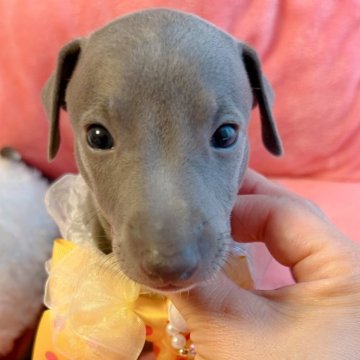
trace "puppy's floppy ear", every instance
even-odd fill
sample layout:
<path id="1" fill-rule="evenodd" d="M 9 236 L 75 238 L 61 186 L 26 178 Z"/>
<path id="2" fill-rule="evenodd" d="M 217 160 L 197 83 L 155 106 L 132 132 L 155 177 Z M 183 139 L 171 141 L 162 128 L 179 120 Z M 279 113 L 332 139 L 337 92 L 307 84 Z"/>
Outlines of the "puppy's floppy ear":
<path id="1" fill-rule="evenodd" d="M 268 151 L 275 155 L 280 156 L 283 152 L 282 145 L 271 109 L 273 97 L 273 92 L 268 82 L 262 73 L 260 61 L 256 52 L 252 48 L 245 44 L 240 44 L 240 48 L 246 71 L 248 75 L 254 98 L 254 107 L 258 105 L 261 117 L 262 137 L 263 142 Z"/>
<path id="2" fill-rule="evenodd" d="M 47 82 L 42 91 L 42 101 L 45 107 L 46 113 L 50 121 L 50 130 L 48 148 L 48 156 L 49 160 L 53 160 L 58 151 L 60 143 L 59 122 L 60 108 L 66 109 L 66 104 L 65 100 L 66 88 L 74 70 L 80 54 L 82 41 L 80 39 L 76 39 L 64 46 L 59 55 L 56 69 Z"/>

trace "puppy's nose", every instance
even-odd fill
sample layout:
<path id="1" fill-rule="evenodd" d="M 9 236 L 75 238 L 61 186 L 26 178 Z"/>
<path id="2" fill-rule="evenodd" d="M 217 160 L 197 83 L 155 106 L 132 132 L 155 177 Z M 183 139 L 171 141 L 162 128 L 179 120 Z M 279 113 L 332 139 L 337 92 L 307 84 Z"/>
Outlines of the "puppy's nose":
<path id="1" fill-rule="evenodd" d="M 191 248 L 185 248 L 183 251 L 171 256 L 162 255 L 156 250 L 147 251 L 144 255 L 141 262 L 141 266 L 144 272 L 150 277 L 154 279 L 160 279 L 165 283 L 169 283 L 188 280 L 195 272 L 198 266 L 198 259 L 195 253 L 191 251 Z"/>

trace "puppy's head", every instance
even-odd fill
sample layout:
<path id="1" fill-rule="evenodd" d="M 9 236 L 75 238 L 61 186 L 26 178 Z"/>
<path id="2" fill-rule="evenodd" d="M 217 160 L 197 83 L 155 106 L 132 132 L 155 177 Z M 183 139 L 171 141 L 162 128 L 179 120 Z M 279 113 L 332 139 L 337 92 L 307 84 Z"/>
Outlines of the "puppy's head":
<path id="1" fill-rule="evenodd" d="M 263 141 L 268 150 L 278 156 L 281 152 L 281 145 L 271 113 L 271 89 L 262 75 L 256 52 L 210 24 L 194 16 L 170 10 L 150 10 L 124 17 L 93 33 L 90 37 L 76 40 L 65 46 L 60 53 L 57 68 L 44 89 L 43 99 L 51 123 L 49 157 L 55 157 L 60 143 L 59 126 L 60 107 L 68 111 L 74 133 L 77 162 L 81 173 L 90 188 L 99 221 L 122 270 L 132 279 L 154 289 L 167 291 L 187 288 L 213 275 L 223 264 L 226 258 L 230 241 L 230 216 L 238 188 L 247 164 L 248 152 L 247 127 L 251 110 L 257 103 L 261 114 Z"/>

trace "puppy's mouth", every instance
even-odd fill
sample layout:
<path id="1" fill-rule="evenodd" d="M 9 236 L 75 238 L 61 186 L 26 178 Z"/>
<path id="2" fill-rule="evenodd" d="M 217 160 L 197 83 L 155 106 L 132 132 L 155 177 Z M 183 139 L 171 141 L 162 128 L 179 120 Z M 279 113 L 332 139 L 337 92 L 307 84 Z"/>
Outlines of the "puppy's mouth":
<path id="1" fill-rule="evenodd" d="M 203 279 L 197 277 L 186 280 L 188 281 L 176 280 L 177 279 L 167 281 L 160 278 L 156 280 L 153 278 L 148 278 L 145 274 L 141 273 L 136 276 L 132 276 L 135 274 L 128 274 L 128 276 L 138 283 L 142 285 L 146 289 L 152 292 L 161 293 L 170 293 L 188 291 L 199 283 Z"/>
<path id="2" fill-rule="evenodd" d="M 165 293 L 163 294 L 172 293 L 183 292 L 188 291 L 196 285 L 197 284 L 195 284 L 188 286 L 180 286 L 169 283 L 170 284 L 149 287 L 149 290 L 154 291 L 160 293 Z"/>
<path id="3" fill-rule="evenodd" d="M 160 286 L 155 287 L 155 290 L 163 292 L 174 292 L 182 290 L 184 288 L 171 284 L 166 284 L 168 285 Z"/>

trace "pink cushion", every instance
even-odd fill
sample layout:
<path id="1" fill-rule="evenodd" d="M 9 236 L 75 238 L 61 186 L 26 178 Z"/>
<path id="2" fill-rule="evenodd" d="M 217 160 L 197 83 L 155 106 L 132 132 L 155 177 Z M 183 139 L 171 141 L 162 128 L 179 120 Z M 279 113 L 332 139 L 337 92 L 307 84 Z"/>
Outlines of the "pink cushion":
<path id="1" fill-rule="evenodd" d="M 305 176 L 356 181 L 360 179 L 360 123 L 357 118 L 360 111 L 359 85 L 360 81 L 360 50 L 357 42 L 360 37 L 360 5 L 359 1 L 330 2 L 291 0 L 276 2 L 237 0 L 195 1 L 145 0 L 141 1 L 95 0 L 79 0 L 71 2 L 60 0 L 41 0 L 36 2 L 0 1 L 0 31 L 2 50 L 0 54 L 0 97 L 1 119 L 0 146 L 7 144 L 17 147 L 29 162 L 53 177 L 75 169 L 73 156 L 71 131 L 65 117 L 62 122 L 62 146 L 60 155 L 54 163 L 48 164 L 46 158 L 47 126 L 39 95 L 41 88 L 54 67 L 58 51 L 64 43 L 77 36 L 84 35 L 114 18 L 127 12 L 151 6 L 169 6 L 197 13 L 256 47 L 263 59 L 265 70 L 276 91 L 277 97 L 275 111 L 286 149 L 286 156 L 276 159 L 267 154 L 260 143 L 259 124 L 256 113 L 251 124 L 252 166 L 266 174 L 282 176 Z"/>

